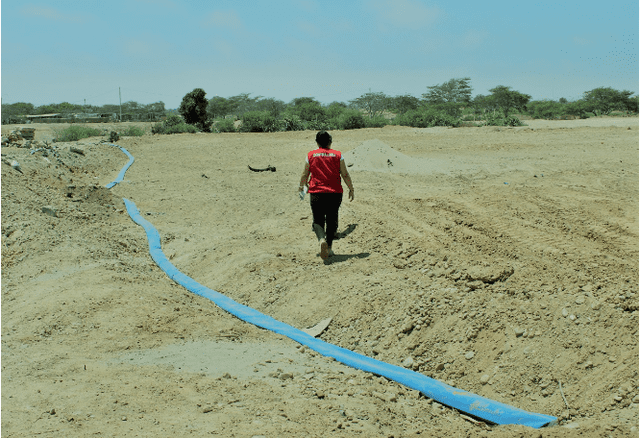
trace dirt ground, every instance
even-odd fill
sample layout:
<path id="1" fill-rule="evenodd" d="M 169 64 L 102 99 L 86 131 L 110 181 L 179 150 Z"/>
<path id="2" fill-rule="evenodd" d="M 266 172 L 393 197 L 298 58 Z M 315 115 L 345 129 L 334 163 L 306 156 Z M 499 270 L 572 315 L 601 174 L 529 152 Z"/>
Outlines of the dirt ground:
<path id="1" fill-rule="evenodd" d="M 528 121 L 528 126 L 516 128 L 419 129 L 402 127 L 333 132 L 334 147 L 344 152 L 356 190 L 354 202 L 343 201 L 335 256 L 323 263 L 312 230 L 308 198 L 301 202 L 296 193 L 306 153 L 314 147 L 315 131 L 261 134 L 192 134 L 120 138 L 119 143 L 136 158 L 121 184 L 106 190 L 128 158 L 100 137 L 40 149 L 2 147 L 2 433 L 3 437 L 138 436 L 311 437 L 342 436 L 385 437 L 511 437 L 638 436 L 638 153 L 638 118 L 602 118 L 574 121 Z M 392 381 L 343 366 L 282 337 L 244 323 L 174 283 L 150 259 L 145 232 L 126 214 L 122 198 L 131 199 L 160 233 L 164 251 L 176 267 L 200 283 L 286 323 L 302 328 L 333 318 L 322 339 L 375 358 L 412 369 L 465 390 L 530 411 L 559 417 L 561 425 L 544 429 L 471 423 L 458 413 Z M 59 125 L 34 125 L 37 140 L 52 140 Z M 247 167 L 276 166 L 277 172 L 251 173 Z M 3 135 L 18 127 L 2 125 Z"/>

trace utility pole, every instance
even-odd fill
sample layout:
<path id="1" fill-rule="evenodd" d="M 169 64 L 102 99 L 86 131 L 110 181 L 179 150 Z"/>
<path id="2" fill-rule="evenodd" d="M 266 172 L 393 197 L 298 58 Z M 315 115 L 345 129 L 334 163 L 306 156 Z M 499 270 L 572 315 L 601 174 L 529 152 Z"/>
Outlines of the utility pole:
<path id="1" fill-rule="evenodd" d="M 120 122 L 122 122 L 122 111 L 121 104 L 122 106 L 121 101 L 121 91 L 119 86 L 119 94 L 120 110 Z"/>

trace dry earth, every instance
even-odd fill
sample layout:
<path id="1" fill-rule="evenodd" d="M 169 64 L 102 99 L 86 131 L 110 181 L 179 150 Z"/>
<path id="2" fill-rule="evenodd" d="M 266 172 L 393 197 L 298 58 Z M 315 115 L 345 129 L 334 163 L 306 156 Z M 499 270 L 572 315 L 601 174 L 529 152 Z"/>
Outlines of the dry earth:
<path id="1" fill-rule="evenodd" d="M 284 437 L 367 436 L 377 437 L 458 436 L 513 437 L 638 436 L 638 118 L 553 122 L 532 121 L 520 128 L 417 129 L 400 127 L 333 132 L 335 147 L 345 152 L 356 189 L 355 201 L 343 203 L 337 255 L 323 264 L 313 237 L 309 205 L 295 194 L 306 153 L 312 146 L 315 133 L 152 135 L 118 141 L 137 158 L 121 185 L 105 189 L 128 160 L 121 151 L 95 138 L 32 153 L 27 149 L 2 147 L 2 435 L 7 437 L 166 436 Z M 394 364 L 404 363 L 419 372 L 477 394 L 527 410 L 557 416 L 562 425 L 536 430 L 520 426 L 491 426 L 467 422 L 460 414 L 393 382 L 349 368 L 297 346 L 293 341 L 244 323 L 173 283 L 150 259 L 145 233 L 124 212 L 123 197 L 133 200 L 162 236 L 163 248 L 176 267 L 199 282 L 293 326 L 308 327 L 327 317 L 334 318 L 321 339 Z M 61 126 L 33 125 L 39 140 L 50 140 Z M 252 173 L 246 168 L 270 165 L 278 172 Z M 70 151 L 69 146 L 84 148 L 84 156 Z M 5 163 L 18 160 L 22 173 Z M 2 126 L 3 135 L 17 126 Z"/>

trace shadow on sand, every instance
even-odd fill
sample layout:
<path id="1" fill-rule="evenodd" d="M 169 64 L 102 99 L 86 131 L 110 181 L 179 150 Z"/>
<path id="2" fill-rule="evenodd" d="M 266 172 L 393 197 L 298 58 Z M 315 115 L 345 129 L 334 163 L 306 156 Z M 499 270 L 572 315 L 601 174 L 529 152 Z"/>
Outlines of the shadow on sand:
<path id="1" fill-rule="evenodd" d="M 349 224 L 346 229 L 342 232 L 337 232 L 334 239 L 336 240 L 345 238 L 355 230 L 357 226 L 357 224 Z"/>
<path id="2" fill-rule="evenodd" d="M 370 253 L 366 253 L 352 254 L 335 254 L 329 257 L 323 261 L 325 265 L 330 265 L 334 263 L 344 262 L 350 259 L 355 258 L 366 258 L 370 256 Z"/>

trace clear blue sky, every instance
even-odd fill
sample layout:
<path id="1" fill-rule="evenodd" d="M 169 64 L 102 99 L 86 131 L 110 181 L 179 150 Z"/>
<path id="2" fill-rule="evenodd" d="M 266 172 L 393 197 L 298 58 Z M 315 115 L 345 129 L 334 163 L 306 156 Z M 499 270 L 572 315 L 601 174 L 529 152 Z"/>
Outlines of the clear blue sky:
<path id="1" fill-rule="evenodd" d="M 243 93 L 288 101 L 301 96 L 314 97 L 322 102 L 349 101 L 371 90 L 393 96 L 403 94 L 419 97 L 430 87 L 454 78 L 470 77 L 474 95 L 485 94 L 496 85 L 505 85 L 538 99 L 580 98 L 583 92 L 601 86 L 639 92 L 639 9 L 637 0 L 592 1 L 588 0 L 518 1 L 326 0 L 216 1 L 148 0 L 61 0 L 51 1 L 7 0 L 1 1 L 1 92 L 3 103 L 28 102 L 38 105 L 65 102 L 98 105 L 119 103 L 118 88 L 122 89 L 122 102 L 133 101 L 146 104 L 163 100 L 167 108 L 177 108 L 186 92 L 202 87 L 210 98 L 217 95 L 227 97 Z"/>

